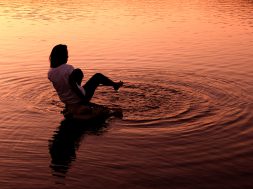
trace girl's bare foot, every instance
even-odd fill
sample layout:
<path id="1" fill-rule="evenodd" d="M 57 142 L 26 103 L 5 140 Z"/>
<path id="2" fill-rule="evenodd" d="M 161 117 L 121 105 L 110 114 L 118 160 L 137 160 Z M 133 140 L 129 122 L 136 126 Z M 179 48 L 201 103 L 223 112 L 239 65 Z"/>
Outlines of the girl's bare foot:
<path id="1" fill-rule="evenodd" d="M 114 89 L 115 90 L 117 91 L 120 87 L 124 86 L 123 85 L 123 82 L 121 81 L 119 82 L 115 82 L 114 87 L 113 85 Z"/>

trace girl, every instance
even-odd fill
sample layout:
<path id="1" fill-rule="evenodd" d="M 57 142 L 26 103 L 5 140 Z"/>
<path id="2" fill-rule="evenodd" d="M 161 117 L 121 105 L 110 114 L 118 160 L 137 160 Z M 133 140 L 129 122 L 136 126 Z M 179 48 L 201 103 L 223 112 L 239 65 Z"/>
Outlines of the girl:
<path id="1" fill-rule="evenodd" d="M 66 106 L 69 109 L 73 112 L 80 113 L 80 111 L 84 111 L 84 107 L 80 107 L 80 105 L 88 105 L 95 92 L 96 88 L 100 85 L 111 86 L 116 90 L 117 90 L 123 85 L 123 81 L 117 82 L 113 81 L 107 77 L 100 73 L 97 73 L 90 78 L 84 86 L 80 87 L 81 82 L 82 78 L 83 78 L 83 74 L 81 70 L 77 71 L 78 72 L 74 71 L 74 66 L 67 64 L 68 58 L 68 54 L 67 45 L 60 44 L 55 46 L 52 50 L 49 58 L 50 62 L 50 69 L 48 72 L 48 78 L 52 83 L 60 99 Z M 86 106 L 85 111 L 90 111 Z M 81 76 L 81 80 L 80 79 Z"/>

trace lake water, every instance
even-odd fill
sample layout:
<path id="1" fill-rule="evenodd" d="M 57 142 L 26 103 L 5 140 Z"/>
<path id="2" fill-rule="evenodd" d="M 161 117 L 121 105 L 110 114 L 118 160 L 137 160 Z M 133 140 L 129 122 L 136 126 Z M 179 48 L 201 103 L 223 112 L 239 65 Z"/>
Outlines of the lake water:
<path id="1" fill-rule="evenodd" d="M 169 0 L 128 1 L 124 0 L 31 1 L 27 0 L 6 0 L 0 2 L 0 101 L 0 189 L 88 188 L 97 189 L 103 188 L 116 189 L 120 188 L 139 189 L 155 188 L 174 189 L 218 189 L 225 188 L 230 189 L 253 188 L 253 43 L 253 0 Z M 118 93 L 107 87 L 100 87 L 94 97 L 93 102 L 123 109 L 124 116 L 122 120 L 114 118 L 101 125 L 87 125 L 64 121 L 60 112 L 63 107 L 47 77 L 49 66 L 48 57 L 53 46 L 60 43 L 67 44 L 69 51 L 69 63 L 84 70 L 85 74 L 84 82 L 96 72 L 104 73 L 114 80 L 123 80 L 125 84 Z"/>

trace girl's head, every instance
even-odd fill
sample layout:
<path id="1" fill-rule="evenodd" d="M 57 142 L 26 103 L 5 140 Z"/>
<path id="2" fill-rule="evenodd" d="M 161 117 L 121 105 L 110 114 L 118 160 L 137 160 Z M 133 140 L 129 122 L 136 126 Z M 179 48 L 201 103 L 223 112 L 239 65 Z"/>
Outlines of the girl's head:
<path id="1" fill-rule="evenodd" d="M 52 50 L 49 58 L 50 62 L 50 66 L 51 68 L 55 68 L 63 64 L 67 63 L 68 59 L 68 53 L 67 46 L 62 44 L 58 44 L 60 45 L 56 45 Z"/>

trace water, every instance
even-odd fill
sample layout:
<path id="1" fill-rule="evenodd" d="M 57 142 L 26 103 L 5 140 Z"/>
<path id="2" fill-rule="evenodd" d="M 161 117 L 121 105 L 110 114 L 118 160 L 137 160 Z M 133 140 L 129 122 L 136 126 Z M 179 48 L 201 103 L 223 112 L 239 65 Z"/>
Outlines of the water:
<path id="1" fill-rule="evenodd" d="M 253 2 L 249 0 L 201 1 L 193 0 L 167 1 L 163 0 L 135 1 L 113 0 L 103 1 L 99 0 L 91 1 L 82 0 L 76 1 L 14 1 L 0 2 L 0 58 L 0 93 L 1 97 L 0 122 L 0 189 L 23 188 L 108 188 L 200 188 L 252 188 L 253 170 L 252 162 L 253 158 L 253 95 L 253 16 Z M 86 79 L 97 72 L 101 72 L 116 80 L 124 80 L 125 86 L 117 93 L 110 88 L 100 87 L 92 101 L 112 107 L 123 108 L 124 116 L 123 120 L 113 119 L 102 125 L 85 125 L 64 121 L 60 112 L 63 107 L 47 78 L 47 73 L 49 66 L 48 57 L 52 47 L 59 43 L 67 44 L 70 53 L 69 63 L 84 70 Z"/>

